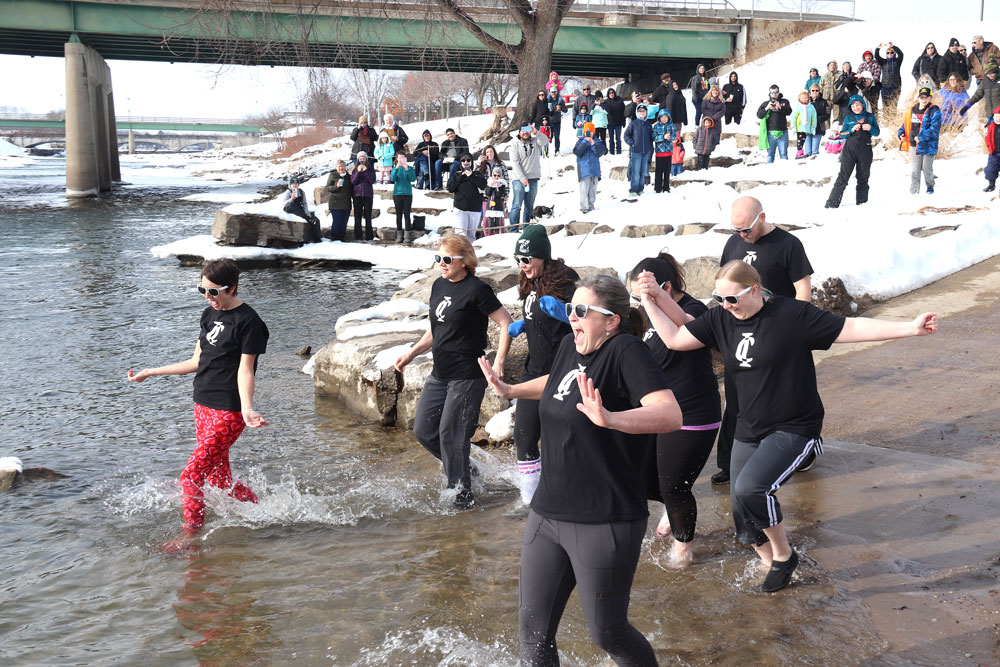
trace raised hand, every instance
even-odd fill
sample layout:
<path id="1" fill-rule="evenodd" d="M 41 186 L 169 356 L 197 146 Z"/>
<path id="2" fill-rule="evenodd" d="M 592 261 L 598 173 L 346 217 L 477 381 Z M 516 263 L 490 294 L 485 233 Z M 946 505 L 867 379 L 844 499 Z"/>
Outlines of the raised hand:
<path id="1" fill-rule="evenodd" d="M 524 331 L 525 327 L 525 320 L 521 319 L 513 322 L 508 326 L 508 334 L 510 337 L 515 338 L 520 335 Z"/>
<path id="2" fill-rule="evenodd" d="M 488 382 L 493 388 L 497 394 L 504 398 L 508 398 L 510 390 L 510 385 L 502 381 L 487 358 L 483 356 L 478 358 L 480 368 Z"/>
<path id="3" fill-rule="evenodd" d="M 592 379 L 587 378 L 586 374 L 582 372 L 577 375 L 577 381 L 581 396 L 581 402 L 576 405 L 577 409 L 584 413 L 595 425 L 606 428 L 610 428 L 610 413 L 603 408 L 603 404 L 599 390 L 595 387 Z"/>

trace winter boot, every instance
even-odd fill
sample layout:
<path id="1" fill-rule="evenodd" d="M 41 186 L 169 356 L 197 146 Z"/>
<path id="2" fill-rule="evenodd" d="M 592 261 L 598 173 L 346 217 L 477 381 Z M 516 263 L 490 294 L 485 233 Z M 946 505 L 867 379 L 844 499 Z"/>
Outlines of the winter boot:
<path id="1" fill-rule="evenodd" d="M 796 154 L 796 159 L 801 159 L 805 157 L 806 157 L 804 150 L 798 150 Z"/>
<path id="2" fill-rule="evenodd" d="M 395 233 L 395 242 L 398 243 L 403 243 L 405 238 L 404 231 L 402 230 L 397 229 Z"/>
<path id="3" fill-rule="evenodd" d="M 538 486 L 540 478 L 541 466 L 541 460 L 537 459 L 532 461 L 518 461 L 519 483 L 522 501 L 525 505 L 529 505 L 534 493 Z"/>
<path id="4" fill-rule="evenodd" d="M 988 185 L 984 190 L 984 192 L 991 192 L 995 190 L 996 186 L 996 179 L 988 181 Z"/>

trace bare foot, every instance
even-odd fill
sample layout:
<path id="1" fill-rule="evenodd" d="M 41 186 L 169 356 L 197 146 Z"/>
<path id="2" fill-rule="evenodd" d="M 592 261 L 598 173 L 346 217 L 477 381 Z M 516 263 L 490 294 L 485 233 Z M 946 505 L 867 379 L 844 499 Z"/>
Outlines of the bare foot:
<path id="1" fill-rule="evenodd" d="M 669 521 L 668 515 L 665 511 L 656 529 L 656 536 L 663 538 L 669 537 L 672 533 L 672 530 Z"/>
<path id="2" fill-rule="evenodd" d="M 674 569 L 681 569 L 690 566 L 693 562 L 693 551 L 691 542 L 679 542 L 674 539 L 670 554 L 668 558 L 667 566 Z"/>

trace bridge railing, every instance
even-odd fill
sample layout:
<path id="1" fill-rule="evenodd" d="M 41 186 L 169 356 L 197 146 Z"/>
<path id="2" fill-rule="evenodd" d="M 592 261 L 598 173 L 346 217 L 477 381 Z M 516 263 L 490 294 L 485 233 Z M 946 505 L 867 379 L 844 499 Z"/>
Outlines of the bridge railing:
<path id="1" fill-rule="evenodd" d="M 135 116 L 116 116 L 116 123 L 120 124 L 135 123 L 189 124 L 222 125 L 235 125 L 240 126 L 247 125 L 246 119 L 193 118 L 181 117 Z M 65 120 L 64 114 L 39 114 L 8 112 L 0 112 L 0 120 L 18 120 L 61 121 Z"/>

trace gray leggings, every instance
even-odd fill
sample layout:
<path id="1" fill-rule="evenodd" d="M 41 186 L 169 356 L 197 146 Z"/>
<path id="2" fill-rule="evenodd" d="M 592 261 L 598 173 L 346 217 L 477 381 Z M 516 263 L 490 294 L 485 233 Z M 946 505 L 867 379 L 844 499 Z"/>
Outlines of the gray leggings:
<path id="1" fill-rule="evenodd" d="M 760 546 L 769 541 L 762 529 L 775 526 L 784 520 L 775 494 L 782 484 L 791 477 L 810 452 L 822 454 L 822 440 L 783 431 L 777 431 L 766 436 L 760 442 L 746 442 L 735 439 L 731 459 L 731 498 L 732 512 L 738 538 L 742 543 Z"/>
<path id="2" fill-rule="evenodd" d="M 639 667 L 656 666 L 657 662 L 652 647 L 642 634 L 629 623 L 627 615 L 631 586 L 640 555 L 647 519 L 595 524 L 568 522 L 544 518 L 532 511 L 528 515 L 522 546 L 519 582 L 520 596 L 519 617 L 522 666 L 547 667 L 559 664 L 556 640 L 558 626 L 571 592 L 577 587 L 592 640 L 610 655 L 617 665 Z"/>
<path id="3" fill-rule="evenodd" d="M 461 487 L 471 490 L 470 467 L 470 439 L 477 428 L 481 405 L 487 383 L 485 378 L 450 380 L 441 380 L 431 375 L 427 379 L 420 397 L 414 421 L 414 434 L 420 444 L 442 462 L 449 488 Z"/>

